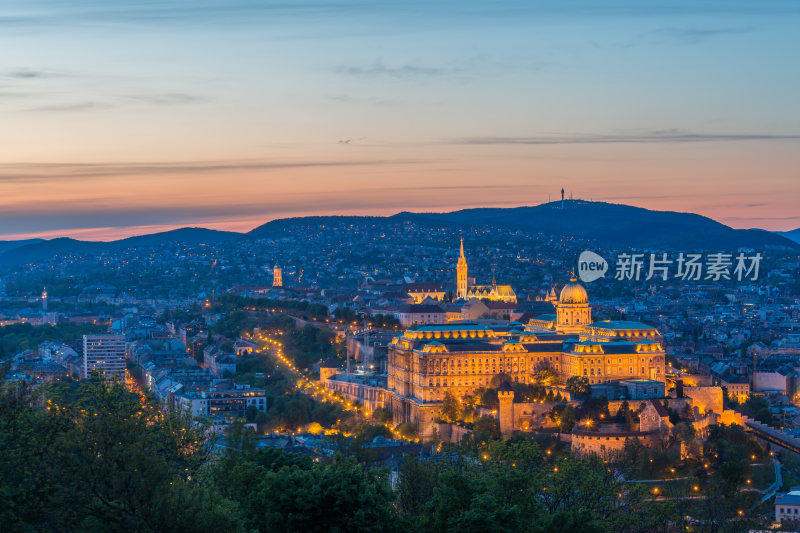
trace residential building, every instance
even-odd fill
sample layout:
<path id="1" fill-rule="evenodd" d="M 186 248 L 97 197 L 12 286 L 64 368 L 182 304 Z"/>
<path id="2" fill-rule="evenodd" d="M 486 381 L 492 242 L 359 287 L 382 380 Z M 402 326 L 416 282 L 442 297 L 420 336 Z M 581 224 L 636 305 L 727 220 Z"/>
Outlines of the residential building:
<path id="1" fill-rule="evenodd" d="M 121 335 L 83 335 L 83 369 L 81 377 L 86 378 L 96 371 L 100 372 L 107 377 L 116 377 L 124 380 L 126 347 L 125 337 Z"/>

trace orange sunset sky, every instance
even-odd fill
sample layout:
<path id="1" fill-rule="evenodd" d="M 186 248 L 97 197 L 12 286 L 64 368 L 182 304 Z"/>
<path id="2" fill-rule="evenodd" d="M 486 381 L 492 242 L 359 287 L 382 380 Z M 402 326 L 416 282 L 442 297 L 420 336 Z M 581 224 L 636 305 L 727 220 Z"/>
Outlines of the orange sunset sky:
<path id="1" fill-rule="evenodd" d="M 392 214 L 402 210 L 437 211 L 468 207 L 533 205 L 556 199 L 562 186 L 574 197 L 703 214 L 737 228 L 793 229 L 800 226 L 800 89 L 799 10 L 792 2 L 675 4 L 668 8 L 645 9 L 637 2 L 615 2 L 600 10 L 593 2 L 427 2 L 334 4 L 323 0 L 293 4 L 265 2 L 102 2 L 87 0 L 65 3 L 35 0 L 0 6 L 0 50 L 13 51 L 0 56 L 0 239 L 65 236 L 103 240 L 191 225 L 245 231 L 274 218 L 320 214 Z"/>

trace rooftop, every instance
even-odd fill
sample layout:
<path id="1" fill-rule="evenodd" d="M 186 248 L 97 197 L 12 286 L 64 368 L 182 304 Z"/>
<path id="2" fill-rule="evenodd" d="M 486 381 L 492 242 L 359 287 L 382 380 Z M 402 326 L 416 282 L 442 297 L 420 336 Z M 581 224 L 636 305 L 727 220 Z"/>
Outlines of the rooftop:
<path id="1" fill-rule="evenodd" d="M 485 331 L 491 329 L 487 326 L 473 323 L 461 323 L 459 324 L 438 324 L 418 325 L 414 325 L 408 328 L 409 331 L 421 332 L 452 331 Z"/>
<path id="2" fill-rule="evenodd" d="M 649 329 L 647 330 L 655 329 L 654 327 L 640 322 L 621 320 L 606 320 L 592 323 L 589 327 L 600 329 L 621 330 L 630 330 Z"/>

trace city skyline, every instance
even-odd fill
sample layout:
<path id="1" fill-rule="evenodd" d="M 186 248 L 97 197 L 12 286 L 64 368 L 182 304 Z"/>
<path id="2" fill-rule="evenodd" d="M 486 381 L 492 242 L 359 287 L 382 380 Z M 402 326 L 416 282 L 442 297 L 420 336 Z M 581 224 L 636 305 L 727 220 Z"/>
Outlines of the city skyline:
<path id="1" fill-rule="evenodd" d="M 105 240 L 187 226 L 246 231 L 271 219 L 316 214 L 386 215 L 402 211 L 447 211 L 466 207 L 535 205 L 556 199 L 562 186 L 575 197 L 702 214 L 735 228 L 793 229 L 800 226 L 795 202 L 800 198 L 797 103 L 800 75 L 789 66 L 798 62 L 797 5 L 772 1 L 754 6 L 718 2 L 641 6 L 632 2 L 612 2 L 601 9 L 588 2 L 505 3 L 502 7 L 473 2 L 408 4 L 304 2 L 287 5 L 265 2 L 108 4 L 83 0 L 65 5 L 47 1 L 21 2 L 0 8 L 0 46 L 15 53 L 0 58 L 0 143 L 0 239 L 67 236 Z"/>

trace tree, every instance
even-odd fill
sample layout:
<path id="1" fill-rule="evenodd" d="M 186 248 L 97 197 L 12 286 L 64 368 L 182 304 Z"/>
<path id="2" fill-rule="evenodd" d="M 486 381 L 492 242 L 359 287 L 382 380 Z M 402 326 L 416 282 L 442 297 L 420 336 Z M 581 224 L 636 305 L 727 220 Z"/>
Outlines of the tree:
<path id="1" fill-rule="evenodd" d="M 186 527 L 199 531 L 237 531 L 240 527 L 239 517 L 230 504 L 198 482 L 198 475 L 206 457 L 203 428 L 193 428 L 191 422 L 176 415 L 159 413 L 155 406 L 127 391 L 123 385 L 94 377 L 79 384 L 72 382 L 52 385 L 39 399 L 24 391 L 0 390 L 0 446 L 4 450 L 0 460 L 0 521 L 11 530 L 98 531 L 179 531 Z M 48 409 L 40 409 L 38 401 L 44 402 Z"/>
<path id="2" fill-rule="evenodd" d="M 637 426 L 634 418 L 634 414 L 630 408 L 629 404 L 627 400 L 623 400 L 617 413 L 616 417 L 624 423 L 626 431 L 632 431 L 636 430 Z"/>
<path id="3" fill-rule="evenodd" d="M 566 382 L 565 390 L 574 396 L 581 397 L 587 396 L 591 390 L 588 379 L 581 376 L 573 376 L 568 378 Z"/>
<path id="4" fill-rule="evenodd" d="M 641 460 L 645 449 L 639 438 L 626 438 L 622 453 L 620 457 L 621 463 L 627 467 L 631 468 L 638 464 Z"/>
<path id="5" fill-rule="evenodd" d="M 499 409 L 499 402 L 496 388 L 491 388 L 485 390 L 480 397 L 480 404 L 490 409 Z"/>
<path id="6" fill-rule="evenodd" d="M 582 402 L 581 406 L 582 416 L 591 419 L 598 419 L 610 416 L 608 408 L 608 400 L 604 397 L 597 398 L 589 397 Z"/>
<path id="7" fill-rule="evenodd" d="M 410 422 L 406 422 L 398 425 L 396 429 L 401 436 L 408 439 L 413 439 L 418 437 L 416 425 Z"/>
<path id="8" fill-rule="evenodd" d="M 768 425 L 772 423 L 772 414 L 769 408 L 764 407 L 754 412 L 754 418 L 758 421 L 764 424 Z"/>
<path id="9" fill-rule="evenodd" d="M 461 420 L 462 416 L 462 411 L 461 402 L 452 394 L 449 391 L 445 393 L 440 413 L 442 419 L 446 422 L 451 423 L 455 423 Z"/>
<path id="10" fill-rule="evenodd" d="M 554 406 L 548 414 L 548 416 L 556 425 L 560 432 L 567 433 L 571 431 L 576 422 L 576 416 L 575 409 L 571 406 L 567 404 L 559 404 Z"/>
<path id="11" fill-rule="evenodd" d="M 392 494 L 386 476 L 381 476 L 375 471 L 366 470 L 352 463 L 314 464 L 309 468 L 293 466 L 263 472 L 263 476 L 248 492 L 247 497 L 240 500 L 251 527 L 262 532 L 306 532 L 355 531 L 378 532 L 394 529 L 394 515 L 391 504 Z"/>
<path id="12" fill-rule="evenodd" d="M 539 445 L 528 436 L 520 434 L 517 434 L 506 440 L 496 440 L 489 444 L 488 451 L 491 457 L 511 465 L 515 468 L 520 468 L 530 470 L 535 470 L 540 467 L 543 461 L 543 454 Z"/>
<path id="13" fill-rule="evenodd" d="M 544 364 L 539 368 L 538 368 L 536 373 L 535 378 L 538 383 L 542 385 L 549 386 L 555 385 L 558 381 L 559 376 L 557 372 L 548 364 Z"/>
<path id="14" fill-rule="evenodd" d="M 418 516 L 423 513 L 428 502 L 432 499 L 438 476 L 438 471 L 431 464 L 420 461 L 416 456 L 407 456 L 401 463 L 398 469 L 397 490 L 399 508 L 402 513 L 412 516 Z"/>
<path id="15" fill-rule="evenodd" d="M 616 515 L 620 512 L 617 495 L 618 491 L 616 482 L 610 472 L 604 468 L 599 460 L 592 461 L 568 460 L 559 463 L 558 471 L 554 472 L 548 484 L 548 490 L 542 494 L 542 499 L 547 510 L 551 514 L 581 510 L 590 513 L 605 522 L 605 530 L 618 530 L 612 525 Z"/>
<path id="16" fill-rule="evenodd" d="M 379 423 L 384 424 L 392 422 L 393 418 L 391 411 L 384 407 L 378 407 L 373 411 L 372 415 L 375 420 Z"/>
<path id="17" fill-rule="evenodd" d="M 511 383 L 514 381 L 507 373 L 502 372 L 495 375 L 491 378 L 490 383 L 491 387 L 496 389 L 506 382 Z"/>
<path id="18" fill-rule="evenodd" d="M 483 442 L 495 439 L 499 439 L 501 436 L 499 428 L 499 422 L 495 417 L 484 415 L 477 419 L 473 426 L 473 437 L 476 442 Z"/>

